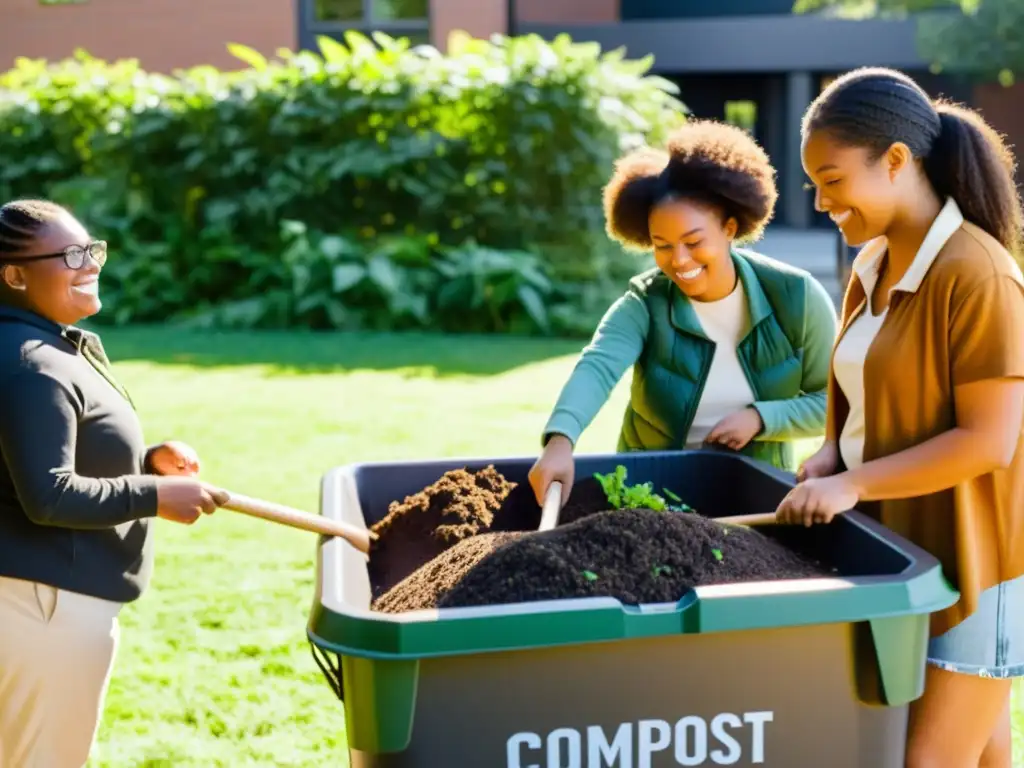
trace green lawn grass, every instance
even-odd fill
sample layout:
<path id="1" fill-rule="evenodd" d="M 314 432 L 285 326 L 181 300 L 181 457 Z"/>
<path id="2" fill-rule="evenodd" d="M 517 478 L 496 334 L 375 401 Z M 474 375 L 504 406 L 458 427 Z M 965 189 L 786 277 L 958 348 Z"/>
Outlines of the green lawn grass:
<path id="1" fill-rule="evenodd" d="M 103 337 L 120 379 L 132 392 L 151 442 L 173 438 L 190 442 L 202 455 L 204 478 L 239 492 L 316 510 L 320 477 L 331 466 L 372 459 L 535 454 L 540 430 L 581 345 L 576 342 L 418 336 L 182 333 L 161 328 L 105 331 Z M 223 511 L 189 528 L 157 522 L 157 568 L 151 591 L 122 613 L 122 642 L 98 744 L 90 767 L 346 766 L 343 712 L 312 660 L 304 633 L 313 590 L 315 536 Z M 581 452 L 613 450 L 626 393 L 626 381 L 581 441 Z M 1018 700 L 1017 722 L 1024 723 Z"/>
<path id="2" fill-rule="evenodd" d="M 1013 710 L 1013 716 L 1014 768 L 1021 768 L 1024 764 L 1024 684 L 1018 680 L 1014 685 Z"/>

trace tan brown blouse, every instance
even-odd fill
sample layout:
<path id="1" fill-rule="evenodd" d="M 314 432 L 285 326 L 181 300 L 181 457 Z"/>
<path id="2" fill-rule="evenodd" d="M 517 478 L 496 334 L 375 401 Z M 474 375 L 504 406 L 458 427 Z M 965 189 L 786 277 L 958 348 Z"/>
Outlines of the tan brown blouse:
<path id="1" fill-rule="evenodd" d="M 955 427 L 954 386 L 1002 377 L 1024 377 L 1024 278 L 1010 254 L 992 237 L 973 224 L 962 222 L 943 243 L 934 241 L 919 252 L 907 277 L 891 295 L 889 312 L 867 353 L 864 368 L 864 462 L 901 452 Z M 1024 452 L 1019 447 L 1011 466 L 924 497 L 889 500 L 861 505 L 860 509 L 938 558 L 951 584 L 962 593 L 957 604 L 932 616 L 933 637 L 948 630 L 976 611 L 980 593 L 998 583 L 1024 575 Z M 828 386 L 827 439 L 837 441 L 850 408 L 833 373 Z M 839 341 L 851 323 L 865 308 L 865 289 L 854 271 L 843 304 Z M 877 255 L 877 243 L 865 247 L 864 256 Z"/>

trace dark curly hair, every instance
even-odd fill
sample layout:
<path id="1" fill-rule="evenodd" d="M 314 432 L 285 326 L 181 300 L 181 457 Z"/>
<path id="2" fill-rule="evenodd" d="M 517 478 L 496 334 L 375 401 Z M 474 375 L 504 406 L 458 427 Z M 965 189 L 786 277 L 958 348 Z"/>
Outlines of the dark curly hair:
<path id="1" fill-rule="evenodd" d="M 602 192 L 608 235 L 630 249 L 645 250 L 652 246 L 648 222 L 651 209 L 662 202 L 672 199 L 687 199 L 719 208 L 725 220 L 733 217 L 738 223 L 737 240 L 753 240 L 759 237 L 772 216 L 778 195 L 774 170 L 767 155 L 750 135 L 738 127 L 713 121 L 698 120 L 689 122 L 671 134 L 664 149 L 642 148 L 623 157 L 616 163 L 614 173 Z"/>
<path id="2" fill-rule="evenodd" d="M 15 200 L 0 207 L 0 259 L 21 254 L 39 234 L 42 229 L 65 212 L 64 208 L 55 203 L 44 200 Z"/>
<path id="3" fill-rule="evenodd" d="M 900 72 L 886 68 L 866 67 L 851 71 L 831 83 L 810 106 L 803 119 L 802 132 L 804 140 L 816 131 L 823 131 L 843 145 L 867 148 L 873 161 L 879 158 L 895 143 L 903 142 L 915 157 L 923 160 L 924 171 L 939 197 L 953 197 L 966 219 L 989 233 L 1011 252 L 1019 248 L 1022 224 L 1021 201 L 1014 180 L 1015 160 L 1000 135 L 976 112 L 943 100 L 932 100 L 916 82 Z"/>

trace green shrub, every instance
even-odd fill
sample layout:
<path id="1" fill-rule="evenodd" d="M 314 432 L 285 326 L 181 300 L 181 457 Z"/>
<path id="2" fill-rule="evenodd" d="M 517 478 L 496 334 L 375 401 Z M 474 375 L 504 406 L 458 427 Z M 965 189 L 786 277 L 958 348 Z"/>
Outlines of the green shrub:
<path id="1" fill-rule="evenodd" d="M 344 44 L 321 38 L 321 54 L 282 52 L 269 63 L 252 50 L 232 46 L 250 68 L 225 74 L 204 66 L 168 77 L 144 73 L 133 62 L 104 63 L 83 55 L 53 65 L 23 60 L 0 80 L 0 193 L 5 198 L 43 194 L 65 203 L 111 242 L 113 256 L 108 264 L 107 317 L 118 323 L 174 319 L 213 324 L 587 333 L 638 261 L 611 244 L 604 232 L 599 197 L 614 160 L 626 147 L 659 140 L 685 117 L 671 83 L 646 75 L 651 61 L 625 61 L 620 50 L 604 53 L 594 44 L 576 44 L 563 36 L 549 44 L 535 36 L 487 41 L 460 38 L 448 56 L 376 33 L 375 42 L 349 31 Z"/>

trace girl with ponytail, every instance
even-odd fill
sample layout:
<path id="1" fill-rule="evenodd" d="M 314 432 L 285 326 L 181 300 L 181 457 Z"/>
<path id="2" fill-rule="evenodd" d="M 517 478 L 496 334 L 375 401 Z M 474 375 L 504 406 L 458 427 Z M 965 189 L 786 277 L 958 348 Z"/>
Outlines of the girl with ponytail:
<path id="1" fill-rule="evenodd" d="M 777 509 L 780 522 L 825 523 L 854 506 L 874 514 L 883 524 L 935 555 L 960 595 L 959 602 L 932 615 L 924 693 L 911 707 L 906 766 L 1011 766 L 1010 697 L 1012 679 L 1024 676 L 1024 451 L 1020 450 L 1024 417 L 1024 280 L 1015 259 L 1021 235 L 1021 203 L 1013 180 L 1013 157 L 996 132 L 974 111 L 931 99 L 912 79 L 892 70 L 870 68 L 853 71 L 833 82 L 808 109 L 802 128 L 802 162 L 815 190 L 815 208 L 829 215 L 850 245 L 861 245 L 847 290 L 829 376 L 825 443 L 798 471 L 798 484 Z"/>

